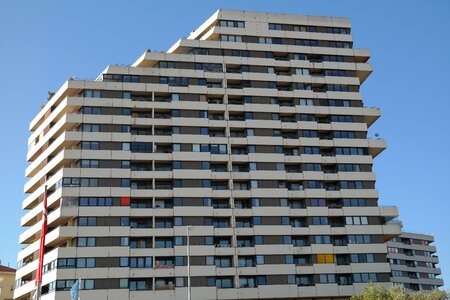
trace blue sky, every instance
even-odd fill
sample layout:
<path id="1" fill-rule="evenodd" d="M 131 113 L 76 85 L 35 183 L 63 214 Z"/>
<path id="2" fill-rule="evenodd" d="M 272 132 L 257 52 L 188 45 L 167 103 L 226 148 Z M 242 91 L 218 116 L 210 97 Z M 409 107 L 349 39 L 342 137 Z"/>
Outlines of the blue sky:
<path id="1" fill-rule="evenodd" d="M 450 285 L 450 172 L 450 127 L 448 115 L 450 111 L 450 33 L 450 0 L 371 1 L 348 0 L 334 1 L 243 0 L 147 1 L 142 0 L 126 1 L 54 1 L 4 1 L 0 2 L 0 83 L 2 90 L 0 97 L 4 115 L 0 118 L 2 135 L 0 185 L 3 196 L 2 203 L 0 258 L 4 264 L 10 263 L 15 267 L 19 233 L 23 232 L 19 227 L 23 195 L 24 174 L 29 122 L 46 100 L 47 92 L 57 90 L 68 77 L 94 78 L 109 64 L 128 64 L 134 62 L 148 47 L 154 51 L 167 49 L 181 37 L 185 37 L 219 8 L 293 13 L 314 15 L 350 17 L 356 48 L 371 49 L 374 72 L 364 84 L 362 90 L 366 105 L 380 107 L 383 115 L 369 132 L 378 133 L 388 141 L 388 149 L 375 159 L 375 168 L 381 205 L 398 205 L 406 230 L 435 234 L 444 280 Z"/>

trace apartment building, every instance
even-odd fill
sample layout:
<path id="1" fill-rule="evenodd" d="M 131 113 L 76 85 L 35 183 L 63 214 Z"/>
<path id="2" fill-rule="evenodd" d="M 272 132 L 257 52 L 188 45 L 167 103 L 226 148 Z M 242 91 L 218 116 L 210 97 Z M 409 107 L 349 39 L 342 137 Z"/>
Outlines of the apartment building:
<path id="1" fill-rule="evenodd" d="M 13 294 L 15 278 L 15 272 L 16 270 L 7 266 L 4 266 L 0 264 L 0 300 L 12 300 L 13 298 Z"/>
<path id="2" fill-rule="evenodd" d="M 392 273 L 392 280 L 394 284 L 403 285 L 406 289 L 414 291 L 425 290 L 433 290 L 444 285 L 443 280 L 437 277 L 442 272 L 437 266 L 439 261 L 436 252 L 436 247 L 431 245 L 434 241 L 434 236 L 416 233 L 404 232 L 400 235 L 387 243 L 388 249 L 388 258 L 391 265 Z"/>
<path id="3" fill-rule="evenodd" d="M 368 138 L 368 129 L 380 116 L 380 109 L 364 107 L 360 86 L 372 71 L 369 50 L 354 49 L 349 19 L 341 18 L 219 10 L 187 38 L 178 40 L 166 53 L 145 52 L 132 66 L 108 66 L 95 81 L 68 79 L 30 123 L 27 177 L 20 241 L 25 247 L 19 254 L 15 299 L 28 299 L 35 288 L 34 280 L 38 263 L 40 225 L 45 186 L 48 190 L 48 229 L 43 268 L 42 299 L 68 299 L 68 291 L 78 278 L 82 279 L 81 297 L 87 299 L 185 299 L 190 295 L 192 299 L 298 299 L 309 298 L 346 299 L 370 281 L 391 286 L 386 242 L 401 233 L 397 208 L 379 206 L 372 167 L 374 158 L 386 148 L 385 140 Z"/>

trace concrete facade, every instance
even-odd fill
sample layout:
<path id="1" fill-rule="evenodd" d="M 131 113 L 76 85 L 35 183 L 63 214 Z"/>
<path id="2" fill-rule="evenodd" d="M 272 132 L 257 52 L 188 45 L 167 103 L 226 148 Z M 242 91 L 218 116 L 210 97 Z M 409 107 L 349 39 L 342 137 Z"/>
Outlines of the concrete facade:
<path id="1" fill-rule="evenodd" d="M 392 273 L 392 283 L 402 285 L 407 289 L 412 291 L 427 290 L 433 290 L 444 285 L 443 280 L 437 276 L 441 274 L 441 269 L 437 267 L 439 260 L 436 254 L 436 247 L 432 244 L 435 238 L 431 235 L 405 232 L 401 235 L 393 239 L 387 243 L 388 249 L 388 258 L 391 265 Z"/>
<path id="2" fill-rule="evenodd" d="M 19 239 L 25 247 L 19 254 L 15 299 L 28 299 L 33 290 L 38 256 L 44 186 L 48 186 L 49 230 L 46 239 L 42 299 L 66 299 L 75 279 L 83 278 L 82 299 L 186 299 L 190 277 L 192 299 L 346 299 L 369 281 L 391 286 L 386 242 L 402 232 L 396 207 L 379 207 L 372 160 L 387 147 L 384 140 L 367 138 L 367 130 L 380 116 L 380 109 L 364 107 L 360 86 L 372 71 L 369 50 L 354 49 L 348 19 L 340 18 L 219 10 L 187 38 L 179 40 L 165 53 L 145 52 L 132 66 L 108 66 L 95 81 L 69 79 L 30 123 L 27 178 L 21 225 L 25 228 Z"/>

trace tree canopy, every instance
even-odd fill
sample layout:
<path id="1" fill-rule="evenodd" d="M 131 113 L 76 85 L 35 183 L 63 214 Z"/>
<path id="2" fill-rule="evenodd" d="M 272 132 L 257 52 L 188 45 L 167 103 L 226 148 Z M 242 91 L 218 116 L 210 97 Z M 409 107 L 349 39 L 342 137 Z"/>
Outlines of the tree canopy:
<path id="1" fill-rule="evenodd" d="M 388 289 L 381 285 L 377 285 L 370 283 L 365 287 L 363 289 L 363 293 L 360 295 L 353 295 L 349 300 L 444 300 L 448 299 L 447 294 L 443 291 L 438 290 L 428 291 L 423 291 L 411 292 L 407 291 L 404 287 L 398 286 L 393 286 Z"/>

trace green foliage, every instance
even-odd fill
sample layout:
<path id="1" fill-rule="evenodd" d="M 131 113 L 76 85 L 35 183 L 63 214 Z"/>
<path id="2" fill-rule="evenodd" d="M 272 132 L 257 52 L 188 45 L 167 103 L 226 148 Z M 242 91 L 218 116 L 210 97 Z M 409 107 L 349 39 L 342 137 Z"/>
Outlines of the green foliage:
<path id="1" fill-rule="evenodd" d="M 55 94 L 55 92 L 49 91 L 48 90 L 48 95 L 47 100 L 49 101 Z"/>
<path id="2" fill-rule="evenodd" d="M 446 293 L 442 291 L 436 290 L 430 291 L 408 292 L 402 287 L 398 286 L 394 286 L 388 289 L 381 285 L 375 285 L 370 283 L 365 287 L 363 289 L 363 293 L 360 295 L 353 295 L 349 300 L 444 300 L 448 299 Z"/>

